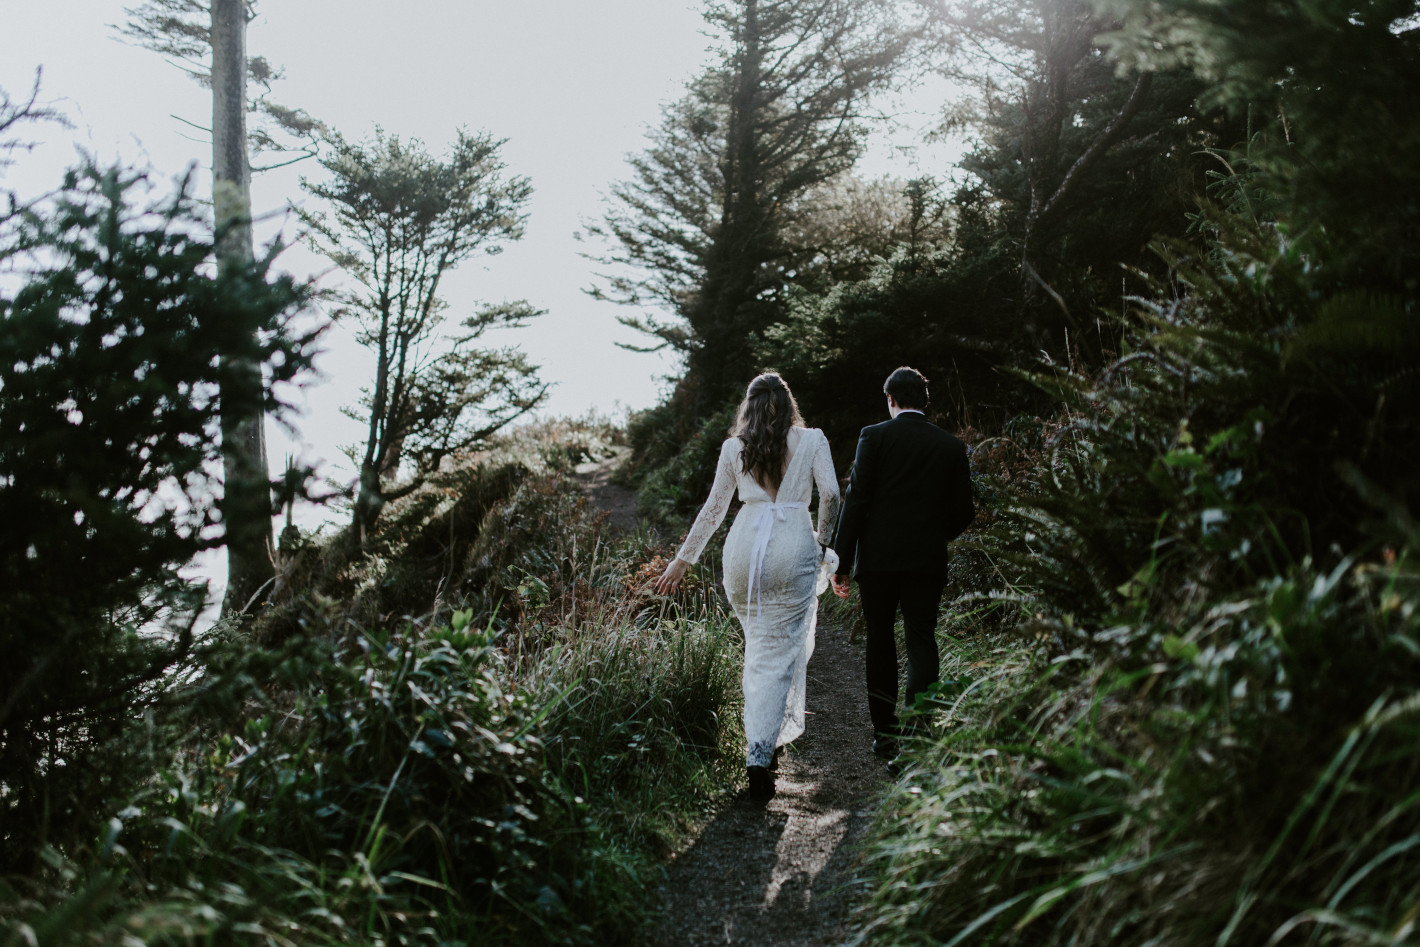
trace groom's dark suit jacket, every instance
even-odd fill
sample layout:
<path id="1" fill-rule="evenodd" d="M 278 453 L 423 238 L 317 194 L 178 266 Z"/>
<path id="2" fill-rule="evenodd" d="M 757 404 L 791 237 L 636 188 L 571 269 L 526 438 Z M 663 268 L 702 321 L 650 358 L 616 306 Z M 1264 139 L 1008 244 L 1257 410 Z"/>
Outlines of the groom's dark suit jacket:
<path id="1" fill-rule="evenodd" d="M 842 572 L 855 574 L 898 571 L 934 575 L 945 580 L 948 569 L 948 544 L 969 526 L 975 514 L 966 449 L 962 441 L 913 412 L 902 412 L 894 419 L 862 429 L 834 541 Z"/>

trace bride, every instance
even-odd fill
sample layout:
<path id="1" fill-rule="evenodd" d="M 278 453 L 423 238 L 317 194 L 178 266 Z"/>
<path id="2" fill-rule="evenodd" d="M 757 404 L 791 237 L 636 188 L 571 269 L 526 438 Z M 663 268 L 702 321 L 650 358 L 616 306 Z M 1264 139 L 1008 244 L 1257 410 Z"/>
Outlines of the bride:
<path id="1" fill-rule="evenodd" d="M 729 438 L 723 443 L 713 486 L 682 547 L 657 582 L 658 592 L 672 594 L 724 519 L 736 488 L 743 505 L 729 532 L 723 551 L 724 588 L 746 635 L 743 681 L 748 780 L 751 796 L 761 801 L 773 797 L 775 790 L 771 767 L 778 747 L 791 742 L 803 733 L 806 665 L 813 649 L 818 597 L 836 566 L 836 555 L 829 549 L 840 496 L 827 440 L 821 431 L 805 427 L 794 397 L 780 375 L 769 371 L 751 381 Z M 808 509 L 814 483 L 819 490 L 818 532 L 815 536 Z"/>

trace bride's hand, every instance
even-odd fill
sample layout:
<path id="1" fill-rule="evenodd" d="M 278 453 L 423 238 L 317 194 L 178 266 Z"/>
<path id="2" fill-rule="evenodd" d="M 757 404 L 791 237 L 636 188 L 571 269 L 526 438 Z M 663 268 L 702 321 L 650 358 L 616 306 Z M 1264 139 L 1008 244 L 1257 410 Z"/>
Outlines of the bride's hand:
<path id="1" fill-rule="evenodd" d="M 674 593 L 680 585 L 682 579 L 689 567 L 689 563 L 682 559 L 677 558 L 672 560 L 656 583 L 656 591 L 662 595 L 669 595 Z"/>

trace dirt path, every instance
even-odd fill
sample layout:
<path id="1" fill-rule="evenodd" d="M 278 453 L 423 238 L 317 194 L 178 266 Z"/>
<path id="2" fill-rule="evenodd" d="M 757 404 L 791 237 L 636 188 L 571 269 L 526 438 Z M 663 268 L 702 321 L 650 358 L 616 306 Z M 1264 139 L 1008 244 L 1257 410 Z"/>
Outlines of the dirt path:
<path id="1" fill-rule="evenodd" d="M 852 886 L 852 863 L 887 774 L 870 749 L 870 725 L 862 692 L 862 646 L 850 642 L 846 629 L 820 625 L 816 649 L 809 666 L 806 732 L 780 761 L 776 797 L 762 808 L 741 795 L 731 800 L 705 828 L 697 840 L 670 864 L 660 892 L 665 915 L 651 942 L 663 946 L 724 944 L 799 947 L 842 944 L 848 939 L 846 922 L 850 908 L 861 893 Z"/>
<path id="2" fill-rule="evenodd" d="M 589 461 L 577 466 L 573 472 L 592 505 L 609 514 L 607 524 L 613 532 L 630 532 L 636 528 L 637 522 L 635 492 L 612 481 L 613 475 L 626 458 L 626 449 L 604 459 Z"/>
<path id="3" fill-rule="evenodd" d="M 848 630 L 821 619 L 814 653 L 809 665 L 806 733 L 782 755 L 777 776 L 777 795 L 765 807 L 751 802 L 742 791 L 727 802 L 686 850 L 671 861 L 659 891 L 663 915 L 650 943 L 667 947 L 714 945 L 771 945 L 777 947 L 836 945 L 846 942 L 848 911 L 861 894 L 852 884 L 855 850 L 870 821 L 873 807 L 888 777 L 882 763 L 871 754 L 871 730 L 863 689 L 861 644 L 850 641 Z M 610 512 L 613 528 L 629 529 L 635 526 L 634 494 L 608 481 L 618 459 L 578 467 L 578 476 L 593 503 Z"/>

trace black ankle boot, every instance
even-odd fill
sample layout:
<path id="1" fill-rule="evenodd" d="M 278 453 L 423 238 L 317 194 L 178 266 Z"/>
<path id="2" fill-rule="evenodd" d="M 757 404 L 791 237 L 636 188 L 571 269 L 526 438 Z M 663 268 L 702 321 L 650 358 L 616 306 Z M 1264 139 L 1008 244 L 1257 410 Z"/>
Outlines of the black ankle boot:
<path id="1" fill-rule="evenodd" d="M 756 801 L 769 801 L 776 793 L 774 776 L 763 766 L 752 766 L 747 766 L 747 773 L 749 785 L 749 796 Z"/>

